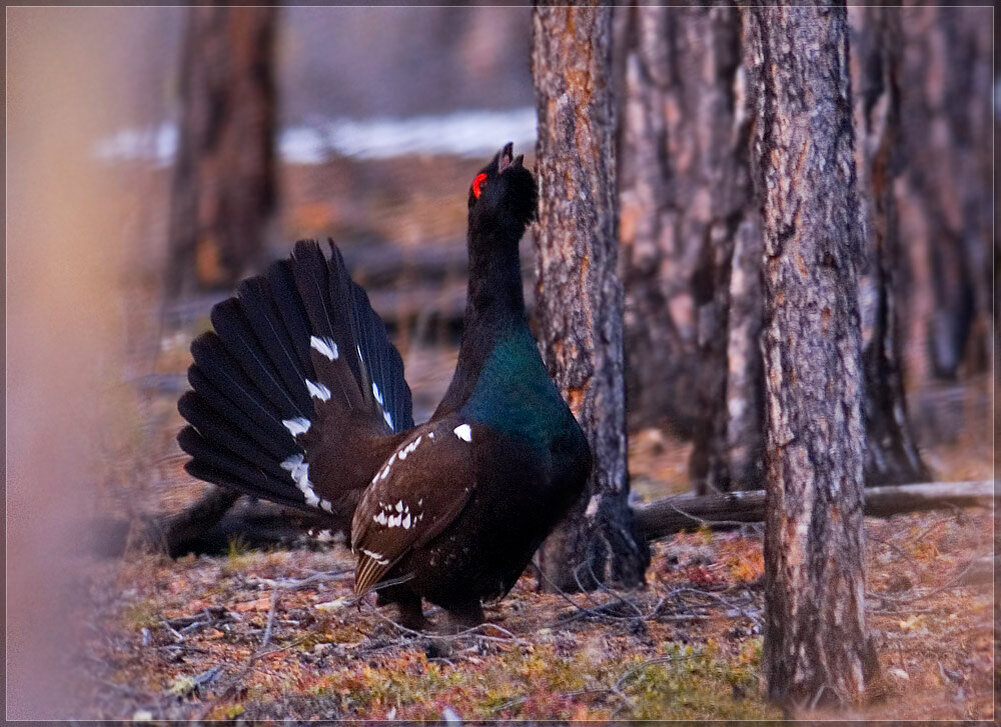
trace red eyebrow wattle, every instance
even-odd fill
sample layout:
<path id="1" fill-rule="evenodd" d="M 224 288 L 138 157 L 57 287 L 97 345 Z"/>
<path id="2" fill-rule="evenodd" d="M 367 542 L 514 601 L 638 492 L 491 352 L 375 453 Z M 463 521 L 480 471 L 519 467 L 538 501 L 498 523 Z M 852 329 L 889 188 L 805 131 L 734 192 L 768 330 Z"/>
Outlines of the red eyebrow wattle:
<path id="1" fill-rule="evenodd" d="M 472 190 L 474 197 L 479 198 L 481 194 L 481 186 L 483 182 L 487 179 L 487 173 L 479 173 L 474 179 L 472 185 Z"/>

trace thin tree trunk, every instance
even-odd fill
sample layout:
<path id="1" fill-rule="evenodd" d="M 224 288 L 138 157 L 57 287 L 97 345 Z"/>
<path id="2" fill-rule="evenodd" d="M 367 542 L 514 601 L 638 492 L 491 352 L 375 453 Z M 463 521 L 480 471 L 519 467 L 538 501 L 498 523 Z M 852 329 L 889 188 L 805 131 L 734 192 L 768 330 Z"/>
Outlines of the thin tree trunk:
<path id="1" fill-rule="evenodd" d="M 990 262 L 992 241 L 992 134 L 994 110 L 992 106 L 992 10 L 988 7 L 925 6 L 901 8 L 904 53 L 901 68 L 901 130 L 906 167 L 902 176 L 901 219 L 919 285 L 930 287 L 927 304 L 916 300 L 911 337 L 926 344 L 915 359 L 927 362 L 921 374 L 947 380 L 989 368 L 992 274 Z"/>
<path id="2" fill-rule="evenodd" d="M 611 23 L 610 7 L 536 7 L 533 14 L 533 65 L 538 113 L 537 165 L 540 188 L 539 221 L 536 232 L 536 303 L 542 355 L 552 376 L 587 433 L 595 462 L 585 497 L 539 551 L 544 588 L 576 589 L 607 581 L 629 586 L 642 585 L 650 554 L 645 540 L 636 528 L 628 502 L 628 482 L 622 347 L 622 289 L 616 275 L 617 253 L 612 101 L 609 86 Z"/>
<path id="3" fill-rule="evenodd" d="M 714 486 L 726 491 L 759 487 L 761 480 L 757 463 L 739 448 L 761 452 L 763 416 L 757 391 L 762 381 L 742 375 L 757 358 L 757 330 L 750 330 L 752 314 L 745 300 L 751 292 L 741 280 L 739 307 L 731 320 L 734 265 L 744 261 L 733 258 L 739 237 L 743 246 L 751 246 L 760 233 L 757 210 L 752 206 L 748 159 L 749 112 L 744 106 L 747 94 L 742 94 L 740 16 L 736 7 L 674 9 L 672 20 L 682 25 L 679 36 L 690 39 L 678 57 L 686 60 L 678 72 L 699 88 L 698 100 L 685 115 L 695 130 L 692 173 L 674 181 L 698 190 L 696 198 L 705 201 L 688 212 L 701 221 L 698 237 L 701 253 L 692 283 L 697 320 L 698 373 L 695 379 L 699 416 L 694 431 L 690 471 L 694 491 L 704 493 Z M 737 358 L 731 367 L 727 362 L 731 353 Z"/>
<path id="4" fill-rule="evenodd" d="M 901 46 L 900 7 L 869 7 L 850 10 L 854 34 L 853 65 L 856 69 L 857 89 L 855 108 L 862 198 L 869 236 L 864 273 L 860 276 L 864 387 L 863 407 L 867 438 L 865 469 L 867 485 L 901 484 L 932 479 L 929 471 L 922 461 L 909 425 L 903 379 L 902 312 L 906 306 L 906 292 L 907 260 L 900 247 L 899 226 L 894 183 L 899 171 L 900 96 L 899 79 Z"/>
<path id="5" fill-rule="evenodd" d="M 865 625 L 864 502 L 863 473 L 865 438 L 863 419 L 857 269 L 863 244 L 856 188 L 845 7 L 753 7 L 747 12 L 749 65 L 753 68 L 758 113 L 753 155 L 764 226 L 765 325 L 763 343 L 767 401 L 765 574 L 766 604 L 764 667 L 770 697 L 791 710 L 818 704 L 851 704 L 863 698 L 878 666 Z"/>
<path id="6" fill-rule="evenodd" d="M 687 56 L 683 28 L 674 15 L 685 11 L 675 7 L 622 7 L 615 12 L 616 56 L 619 109 L 618 164 L 621 254 L 620 270 L 625 289 L 624 326 L 629 427 L 668 426 L 683 436 L 690 436 L 699 418 L 695 383 L 697 372 L 697 319 L 691 284 L 699 261 L 705 222 L 687 211 L 695 207 L 695 185 L 677 184 L 674 179 L 693 175 L 696 126 L 683 111 L 697 105 L 699 87 L 690 76 L 691 66 L 677 66 Z"/>
<path id="7" fill-rule="evenodd" d="M 276 202 L 274 138 L 276 121 L 276 92 L 274 78 L 274 40 L 277 11 L 275 7 L 194 6 L 189 8 L 181 77 L 181 102 L 180 137 L 174 172 L 170 215 L 169 254 L 166 291 L 170 298 L 204 288 L 231 288 L 260 262 Z"/>
<path id="8" fill-rule="evenodd" d="M 741 60 L 740 17 L 736 8 L 660 7 L 623 7 L 616 20 L 618 83 L 622 117 L 619 129 L 619 155 L 622 256 L 620 266 L 626 287 L 625 332 L 630 427 L 664 424 L 695 440 L 690 469 L 694 488 L 702 493 L 709 484 L 729 490 L 761 487 L 763 438 L 763 386 L 759 347 L 761 293 L 759 280 L 760 230 L 757 211 L 752 204 L 747 160 L 748 110 Z"/>

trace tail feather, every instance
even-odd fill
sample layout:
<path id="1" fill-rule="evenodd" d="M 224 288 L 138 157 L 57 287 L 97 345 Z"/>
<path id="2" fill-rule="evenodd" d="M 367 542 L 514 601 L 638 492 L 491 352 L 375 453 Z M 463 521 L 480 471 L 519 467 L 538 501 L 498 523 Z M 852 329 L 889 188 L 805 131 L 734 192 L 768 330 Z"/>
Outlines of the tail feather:
<path id="1" fill-rule="evenodd" d="M 290 487 L 284 477 L 271 476 L 205 437 L 192 426 L 187 426 L 178 434 L 178 441 L 182 448 L 194 458 L 184 466 L 189 474 L 208 482 L 237 489 L 256 497 L 314 512 L 298 494 L 294 487 Z"/>
<path id="2" fill-rule="evenodd" d="M 226 351 L 218 335 L 210 330 L 193 340 L 191 348 L 195 364 L 216 387 L 246 415 L 257 422 L 264 431 L 274 438 L 280 438 L 286 433 L 282 423 L 283 417 L 261 393 L 245 373 L 242 368 Z"/>
<path id="3" fill-rule="evenodd" d="M 364 371 L 360 355 L 358 354 L 360 343 L 358 328 L 355 320 L 357 312 L 353 308 L 353 299 L 351 291 L 354 284 L 349 274 L 339 249 L 331 242 L 330 245 L 332 253 L 329 263 L 329 295 L 332 300 L 337 301 L 350 310 L 350 314 L 339 318 L 336 335 L 343 336 L 345 350 L 344 355 L 355 380 L 361 383 L 360 391 L 363 397 L 367 390 Z"/>
<path id="4" fill-rule="evenodd" d="M 235 455 L 256 468 L 284 483 L 288 473 L 282 469 L 280 463 L 295 454 L 297 450 L 294 440 L 287 434 L 284 449 L 279 449 L 280 454 L 276 455 L 260 448 L 252 438 L 237 428 L 208 404 L 206 400 L 194 392 L 189 390 L 178 400 L 178 410 L 203 438 L 219 445 L 223 449 Z"/>
<path id="5" fill-rule="evenodd" d="M 261 426 L 260 421 L 250 417 L 225 396 L 209 379 L 198 366 L 192 365 L 188 372 L 188 379 L 194 391 L 205 404 L 210 407 L 233 428 L 238 430 L 253 440 L 257 446 L 275 458 L 284 459 L 288 446 L 287 441 L 291 441 L 291 436 L 287 431 L 288 439 L 276 436 L 274 431 L 270 431 Z"/>
<path id="6" fill-rule="evenodd" d="M 258 339 L 243 314 L 237 298 L 231 298 L 221 302 L 212 309 L 211 320 L 222 344 L 260 392 L 278 413 L 286 415 L 292 413 L 301 417 L 308 417 L 312 407 L 308 405 L 300 406 L 296 394 L 300 390 L 306 393 L 305 378 L 300 379 L 293 390 L 289 391 L 269 357 L 269 353 Z"/>
<path id="7" fill-rule="evenodd" d="M 215 328 L 192 341 L 193 364 L 188 373 L 193 390 L 180 398 L 177 409 L 191 425 L 177 435 L 181 447 L 193 457 L 185 468 L 196 477 L 286 505 L 336 514 L 350 509 L 372 474 L 346 460 L 362 438 L 403 431 L 413 426 L 410 391 L 404 379 L 402 358 L 388 340 L 383 322 L 371 308 L 366 293 L 350 279 L 339 251 L 331 242 L 332 258 L 328 261 L 315 242 L 299 242 L 291 258 L 274 263 L 265 275 L 242 282 L 237 295 L 215 306 L 210 317 Z"/>
<path id="8" fill-rule="evenodd" d="M 404 379 L 393 374 L 403 369 L 402 358 L 396 349 L 389 343 L 384 323 L 372 310 L 367 293 L 359 286 L 352 282 L 353 307 L 359 336 L 362 364 L 367 371 L 372 395 L 375 399 L 387 424 L 395 431 L 401 431 L 413 427 L 411 393 Z"/>
<path id="9" fill-rule="evenodd" d="M 281 260 L 272 264 L 267 273 L 267 278 L 274 301 L 287 330 L 300 363 L 301 370 L 308 375 L 312 370 L 309 341 L 310 337 L 309 319 L 297 290 L 290 262 L 286 260 Z"/>
<path id="10" fill-rule="evenodd" d="M 329 272 L 323 255 L 316 244 L 301 242 L 296 244 L 292 260 L 292 269 L 296 285 L 308 316 L 312 334 L 333 339 L 340 331 L 335 331 L 335 321 L 340 321 L 345 310 L 338 316 L 331 310 L 333 302 L 328 294 L 329 286 Z"/>
<path id="11" fill-rule="evenodd" d="M 308 316 L 311 332 L 309 340 L 312 364 L 320 383 L 330 389 L 334 397 L 332 401 L 328 400 L 318 413 L 323 417 L 330 416 L 331 408 L 335 417 L 344 409 L 349 411 L 365 408 L 366 400 L 359 380 L 357 364 L 354 359 L 356 347 L 355 333 L 350 324 L 352 313 L 349 300 L 340 296 L 338 283 L 332 278 L 325 258 L 316 243 L 302 242 L 296 244 L 292 260 L 292 270 L 296 285 Z"/>
<path id="12" fill-rule="evenodd" d="M 239 287 L 238 300 L 242 311 L 252 329 L 256 331 L 259 342 L 267 349 L 269 357 L 289 393 L 293 396 L 300 411 L 307 412 L 311 407 L 310 397 L 304 384 L 305 378 L 310 378 L 313 372 L 306 369 L 297 354 L 294 344 L 275 304 L 267 277 L 256 277 L 244 281 Z"/>

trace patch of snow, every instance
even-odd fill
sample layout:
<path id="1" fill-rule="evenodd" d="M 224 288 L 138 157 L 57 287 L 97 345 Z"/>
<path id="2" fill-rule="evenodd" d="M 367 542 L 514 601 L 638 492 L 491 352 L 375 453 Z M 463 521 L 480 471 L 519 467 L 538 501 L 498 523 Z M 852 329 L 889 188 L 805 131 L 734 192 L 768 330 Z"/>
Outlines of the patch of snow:
<path id="1" fill-rule="evenodd" d="M 278 151 L 282 161 L 299 164 L 320 164 L 336 154 L 363 159 L 382 159 L 411 154 L 480 157 L 493 153 L 501 143 L 512 141 L 517 147 L 534 146 L 537 130 L 536 110 L 532 107 L 502 110 L 463 110 L 447 114 L 406 117 L 376 117 L 360 120 L 342 118 L 324 120 L 288 127 L 279 132 Z M 161 166 L 172 164 L 180 137 L 175 123 L 164 122 L 158 125 L 141 128 L 121 129 L 95 143 L 92 152 L 96 158 L 109 163 L 134 160 L 151 161 Z"/>

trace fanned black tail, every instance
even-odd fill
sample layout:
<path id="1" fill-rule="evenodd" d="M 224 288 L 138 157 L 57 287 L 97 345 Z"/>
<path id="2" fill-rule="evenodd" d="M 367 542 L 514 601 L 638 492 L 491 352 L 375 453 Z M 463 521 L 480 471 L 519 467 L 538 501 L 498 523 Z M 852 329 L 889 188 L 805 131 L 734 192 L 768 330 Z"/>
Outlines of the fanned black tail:
<path id="1" fill-rule="evenodd" d="M 194 362 L 187 375 L 192 388 L 177 402 L 180 413 L 190 424 L 177 435 L 180 447 L 192 457 L 185 469 L 195 477 L 285 505 L 308 510 L 334 511 L 339 494 L 333 454 L 346 452 L 354 429 L 388 435 L 413 427 L 410 389 L 405 382 L 401 357 L 388 339 L 384 324 L 370 306 L 365 292 L 350 279 L 338 248 L 330 241 L 332 257 L 328 260 L 314 241 L 299 241 L 291 258 L 274 263 L 265 275 L 243 281 L 236 295 L 216 305 L 210 314 L 214 330 L 197 337 L 191 345 Z"/>

